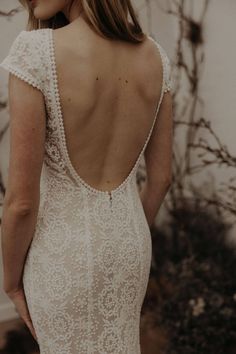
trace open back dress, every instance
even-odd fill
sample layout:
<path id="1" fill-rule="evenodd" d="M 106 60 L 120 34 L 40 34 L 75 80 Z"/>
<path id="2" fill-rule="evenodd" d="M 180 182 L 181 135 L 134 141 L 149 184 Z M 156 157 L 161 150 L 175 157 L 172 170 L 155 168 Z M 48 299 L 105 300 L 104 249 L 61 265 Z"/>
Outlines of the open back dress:
<path id="1" fill-rule="evenodd" d="M 28 307 L 37 336 L 41 354 L 140 354 L 140 321 L 141 309 L 146 291 L 150 271 L 152 250 L 151 235 L 140 197 L 136 180 L 138 166 L 150 138 L 164 94 L 171 90 L 170 63 L 166 53 L 159 43 L 149 36 L 155 43 L 161 56 L 163 67 L 163 78 L 161 96 L 156 105 L 156 110 L 151 129 L 129 174 L 119 186 L 111 191 L 104 191 L 94 188 L 81 178 L 73 166 L 68 152 L 59 93 L 53 33 L 53 29 L 45 28 L 29 31 L 22 30 L 14 41 L 8 54 L 2 62 L 0 66 L 41 91 L 44 96 L 47 115 L 45 153 L 40 184 L 40 203 L 35 232 L 26 259 L 23 275 L 23 283 Z"/>

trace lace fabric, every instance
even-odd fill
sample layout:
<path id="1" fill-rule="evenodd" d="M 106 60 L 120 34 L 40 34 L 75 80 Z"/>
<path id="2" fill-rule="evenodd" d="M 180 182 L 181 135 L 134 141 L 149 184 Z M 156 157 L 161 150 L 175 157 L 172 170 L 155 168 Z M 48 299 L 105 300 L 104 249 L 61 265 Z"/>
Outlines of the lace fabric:
<path id="1" fill-rule="evenodd" d="M 14 41 L 9 51 L 8 55 L 2 62 L 0 66 L 6 69 L 31 85 L 43 91 L 44 77 L 43 78 L 44 70 L 43 65 L 44 61 L 43 59 L 45 54 L 40 44 L 42 40 L 42 33 L 28 31 L 23 30 L 19 34 Z"/>
<path id="2" fill-rule="evenodd" d="M 133 167 L 124 181 L 111 192 L 98 190 L 85 182 L 77 173 L 70 160 L 66 144 L 65 133 L 58 85 L 52 28 L 29 31 L 23 31 L 17 36 L 10 49 L 9 53 L 0 66 L 41 91 L 44 96 L 47 114 L 45 154 L 41 183 L 41 198 L 35 233 L 25 263 L 23 281 L 26 297 L 31 317 L 38 337 L 41 354 L 140 354 L 140 336 L 139 329 L 141 308 L 146 291 L 150 269 L 152 248 L 150 232 L 136 185 L 136 174 L 139 162 L 151 135 L 163 96 L 167 92 L 171 90 L 170 62 L 163 48 L 155 41 L 161 55 L 163 66 L 163 79 L 161 96 L 157 105 L 152 127 Z"/>

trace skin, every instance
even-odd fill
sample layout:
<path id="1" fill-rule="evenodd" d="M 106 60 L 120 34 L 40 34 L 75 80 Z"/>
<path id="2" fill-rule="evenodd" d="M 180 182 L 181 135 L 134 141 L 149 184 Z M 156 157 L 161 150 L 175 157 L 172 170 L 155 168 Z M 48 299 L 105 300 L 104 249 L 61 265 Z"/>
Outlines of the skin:
<path id="1" fill-rule="evenodd" d="M 111 190 L 119 185 L 129 173 L 147 136 L 152 123 L 157 100 L 160 94 L 162 73 L 160 56 L 154 44 L 148 39 L 138 47 L 121 41 L 112 41 L 102 38 L 90 28 L 81 12 L 80 3 L 75 1 L 69 11 L 70 0 L 38 0 L 34 9 L 35 17 L 42 20 L 49 18 L 61 10 L 70 22 L 67 26 L 53 31 L 59 88 L 65 124 L 65 131 L 69 155 L 75 169 L 87 183 L 100 190 Z M 35 339 L 37 339 L 27 306 L 22 281 L 23 268 L 29 247 L 33 237 L 37 219 L 40 197 L 40 177 L 43 164 L 46 127 L 46 118 L 44 100 L 42 93 L 10 73 L 9 78 L 10 148 L 9 176 L 4 201 L 2 223 L 2 243 L 4 278 L 4 290 L 16 306 L 17 311 L 28 327 Z M 149 226 L 151 226 L 171 183 L 172 130 L 172 99 L 170 93 L 165 93 L 154 129 L 145 153 L 147 181 L 140 195 Z M 70 40 L 75 37 L 79 43 Z"/>

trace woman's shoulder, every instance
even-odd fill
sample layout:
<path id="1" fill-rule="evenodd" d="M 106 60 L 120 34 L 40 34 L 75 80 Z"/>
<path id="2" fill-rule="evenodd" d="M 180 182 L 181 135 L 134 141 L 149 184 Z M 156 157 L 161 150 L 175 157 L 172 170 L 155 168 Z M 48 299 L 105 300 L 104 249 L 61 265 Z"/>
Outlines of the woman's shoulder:
<path id="1" fill-rule="evenodd" d="M 156 50 L 158 50 L 163 59 L 165 59 L 169 60 L 169 57 L 166 50 L 164 48 L 160 43 L 159 40 L 157 40 L 153 37 L 151 35 L 147 35 L 147 41 L 148 41 L 153 45 Z"/>

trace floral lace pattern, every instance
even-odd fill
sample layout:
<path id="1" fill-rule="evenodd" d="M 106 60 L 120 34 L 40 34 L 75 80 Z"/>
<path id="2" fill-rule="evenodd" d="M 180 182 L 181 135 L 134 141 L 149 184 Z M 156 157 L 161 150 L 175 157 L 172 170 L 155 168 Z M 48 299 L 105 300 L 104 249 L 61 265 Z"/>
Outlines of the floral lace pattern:
<path id="1" fill-rule="evenodd" d="M 44 95 L 47 114 L 47 124 L 44 165 L 41 180 L 41 196 L 39 212 L 34 236 L 25 263 L 23 280 L 26 297 L 31 317 L 38 337 L 41 354 L 140 354 L 140 313 L 147 287 L 150 269 L 152 248 L 150 232 L 139 195 L 136 182 L 136 174 L 139 163 L 150 137 L 164 93 L 171 91 L 170 70 L 169 60 L 163 48 L 156 43 L 162 57 L 163 69 L 163 80 L 161 97 L 157 105 L 155 117 L 152 127 L 132 169 L 122 184 L 110 192 L 97 190 L 83 181 L 72 166 L 67 149 L 58 87 L 52 28 L 29 31 L 21 31 L 13 43 L 8 55 L 0 65 L 18 77 L 40 90 Z"/>

